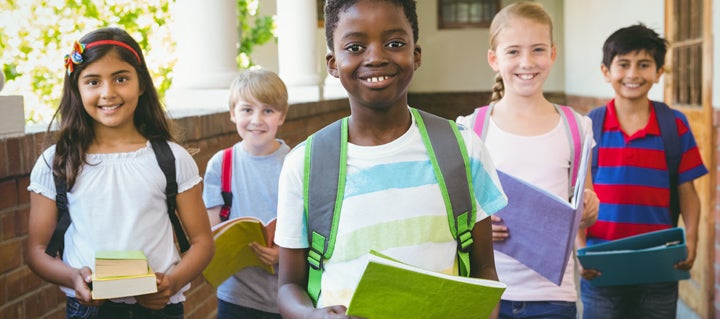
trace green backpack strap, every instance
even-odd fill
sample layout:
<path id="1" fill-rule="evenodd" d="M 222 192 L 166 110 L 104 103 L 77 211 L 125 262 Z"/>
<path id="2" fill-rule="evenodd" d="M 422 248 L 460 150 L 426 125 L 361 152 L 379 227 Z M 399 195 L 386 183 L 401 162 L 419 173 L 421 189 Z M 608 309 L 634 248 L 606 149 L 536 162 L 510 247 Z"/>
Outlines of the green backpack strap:
<path id="1" fill-rule="evenodd" d="M 468 156 L 464 141 L 461 136 L 455 122 L 415 109 L 411 109 L 415 116 L 416 121 L 433 166 L 434 172 L 440 187 L 445 205 L 451 233 L 457 242 L 457 252 L 459 264 L 459 275 L 467 277 L 470 273 L 470 263 L 469 252 L 473 244 L 471 232 L 475 223 L 476 215 L 476 210 L 474 194 L 471 190 L 472 181 Z M 458 143 L 448 143 L 455 138 Z"/>
<path id="2" fill-rule="evenodd" d="M 308 294 L 316 305 L 320 294 L 323 260 L 329 259 L 333 252 L 345 186 L 347 155 L 348 126 L 347 117 L 335 122 L 315 133 L 306 140 L 303 187 L 305 217 L 308 225 L 308 239 L 310 246 L 308 254 Z M 476 208 L 474 195 L 471 191 L 472 183 L 469 161 L 464 142 L 455 123 L 431 114 L 411 108 L 430 158 L 445 204 L 451 234 L 458 244 L 457 249 L 460 275 L 468 277 L 470 273 L 470 265 L 469 252 L 473 244 L 471 232 L 476 218 Z M 447 143 L 454 138 L 458 143 Z"/>
<path id="3" fill-rule="evenodd" d="M 308 241 L 310 245 L 308 255 L 308 294 L 316 305 L 320 292 L 322 272 L 324 268 L 323 260 L 332 257 L 339 219 L 339 214 L 344 196 L 346 169 L 348 129 L 346 117 L 333 123 L 308 137 L 305 147 L 305 157 L 303 187 L 304 210 L 308 228 Z"/>

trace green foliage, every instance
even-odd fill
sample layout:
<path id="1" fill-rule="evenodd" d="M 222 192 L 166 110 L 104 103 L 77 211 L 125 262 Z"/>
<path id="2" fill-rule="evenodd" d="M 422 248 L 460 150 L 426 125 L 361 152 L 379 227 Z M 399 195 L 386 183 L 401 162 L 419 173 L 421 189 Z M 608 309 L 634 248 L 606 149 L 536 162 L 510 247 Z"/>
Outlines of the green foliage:
<path id="1" fill-rule="evenodd" d="M 125 0 L 31 0 L 19 1 L 0 1 L 0 71 L 4 73 L 6 81 L 2 94 L 24 95 L 27 123 L 47 123 L 60 101 L 64 71 L 63 58 L 71 49 L 73 42 L 88 32 L 101 27 L 116 26 L 123 28 L 137 40 L 142 49 L 161 98 L 172 83 L 172 71 L 176 62 L 175 45 L 170 29 L 174 0 L 149 0 L 145 1 Z M 254 47 L 272 40 L 275 27 L 272 17 L 257 17 L 258 0 L 237 0 L 239 21 L 242 44 L 238 54 L 239 67 L 249 67 L 253 65 L 249 57 Z"/>
<path id="2" fill-rule="evenodd" d="M 240 41 L 240 46 L 237 58 L 237 63 L 240 68 L 248 68 L 254 66 L 251 57 L 254 47 L 264 44 L 275 38 L 276 25 L 272 16 L 258 16 L 258 0 L 237 0 Z"/>

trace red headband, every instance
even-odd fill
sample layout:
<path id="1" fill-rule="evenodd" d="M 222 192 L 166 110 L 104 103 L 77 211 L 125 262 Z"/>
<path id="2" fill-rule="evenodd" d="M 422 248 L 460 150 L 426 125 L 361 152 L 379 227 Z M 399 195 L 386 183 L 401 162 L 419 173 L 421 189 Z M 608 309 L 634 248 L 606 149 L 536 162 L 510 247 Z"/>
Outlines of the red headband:
<path id="1" fill-rule="evenodd" d="M 83 63 L 83 59 L 82 54 L 86 48 L 87 49 L 101 45 L 113 45 L 120 46 L 127 49 L 134 54 L 138 62 L 142 64 L 140 57 L 136 50 L 129 45 L 123 42 L 115 40 L 98 40 L 87 44 L 83 44 L 76 41 L 73 46 L 73 51 L 69 54 L 65 55 L 65 64 L 68 76 L 72 73 L 74 69 L 74 65 Z"/>
<path id="2" fill-rule="evenodd" d="M 139 63 L 142 63 L 139 55 L 132 47 L 125 43 L 120 41 L 112 40 L 100 40 L 98 41 L 92 42 L 85 45 L 85 49 L 89 49 L 89 48 L 101 45 L 114 45 L 123 47 L 127 49 L 132 52 L 135 56 Z"/>

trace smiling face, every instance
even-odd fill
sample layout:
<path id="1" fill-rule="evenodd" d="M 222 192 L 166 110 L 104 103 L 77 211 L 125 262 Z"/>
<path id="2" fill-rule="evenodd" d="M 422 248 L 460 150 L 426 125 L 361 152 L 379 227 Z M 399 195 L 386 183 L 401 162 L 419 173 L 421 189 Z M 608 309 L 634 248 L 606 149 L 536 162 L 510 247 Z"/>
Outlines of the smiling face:
<path id="1" fill-rule="evenodd" d="M 134 113 L 137 107 L 139 98 L 142 93 L 138 76 L 134 67 L 121 59 L 115 50 L 111 50 L 103 57 L 89 64 L 78 76 L 78 88 L 84 109 L 92 119 L 96 131 L 100 129 L 134 129 Z"/>
<path id="2" fill-rule="evenodd" d="M 327 57 L 328 72 L 340 80 L 350 97 L 351 106 L 357 105 L 374 109 L 384 109 L 396 106 L 407 107 L 407 89 L 415 71 L 421 64 L 421 49 L 414 42 L 412 29 L 402 7 L 389 2 L 361 0 L 340 13 L 338 23 L 333 35 L 333 47 Z"/>
<path id="3" fill-rule="evenodd" d="M 497 35 L 495 48 L 488 51 L 488 61 L 491 67 L 502 76 L 505 88 L 505 96 L 514 95 L 528 97 L 542 96 L 542 87 L 549 74 L 556 57 L 556 49 L 552 42 L 550 26 L 525 18 L 516 18 L 507 23 L 503 29 Z"/>
<path id="4" fill-rule="evenodd" d="M 276 150 L 279 144 L 276 140 L 276 136 L 278 129 L 283 123 L 286 115 L 273 107 L 262 103 L 252 98 L 239 98 L 231 111 L 231 121 L 235 123 L 238 134 L 242 137 L 244 146 L 246 151 L 251 154 L 257 156 L 269 155 Z"/>
<path id="5" fill-rule="evenodd" d="M 647 94 L 654 84 L 658 82 L 663 72 L 663 68 L 658 68 L 652 55 L 646 51 L 642 50 L 623 54 L 619 54 L 614 57 L 609 68 L 601 64 L 601 69 L 607 82 L 611 83 L 614 90 L 616 100 L 634 101 L 647 99 Z"/>

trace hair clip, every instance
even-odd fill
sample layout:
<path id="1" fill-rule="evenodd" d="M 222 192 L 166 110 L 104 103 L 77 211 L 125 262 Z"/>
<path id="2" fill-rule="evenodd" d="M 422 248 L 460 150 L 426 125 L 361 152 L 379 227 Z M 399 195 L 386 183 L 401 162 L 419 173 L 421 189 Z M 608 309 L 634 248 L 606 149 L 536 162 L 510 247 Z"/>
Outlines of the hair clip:
<path id="1" fill-rule="evenodd" d="M 65 55 L 64 61 L 68 76 L 74 71 L 74 64 L 81 64 L 83 61 L 82 53 L 84 52 L 86 46 L 76 40 L 73 45 L 73 49 L 70 53 Z"/>
<path id="2" fill-rule="evenodd" d="M 130 51 L 134 55 L 138 62 L 138 63 L 142 64 L 142 60 L 136 50 L 129 45 L 123 42 L 115 40 L 99 40 L 85 44 L 75 41 L 73 45 L 73 51 L 70 53 L 65 55 L 64 61 L 68 76 L 71 75 L 74 70 L 74 65 L 80 64 L 84 62 L 82 54 L 85 50 L 95 46 L 104 45 L 113 45 L 122 47 Z"/>

